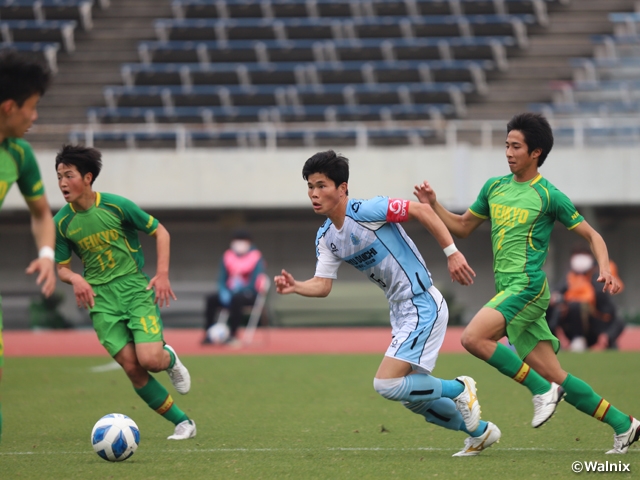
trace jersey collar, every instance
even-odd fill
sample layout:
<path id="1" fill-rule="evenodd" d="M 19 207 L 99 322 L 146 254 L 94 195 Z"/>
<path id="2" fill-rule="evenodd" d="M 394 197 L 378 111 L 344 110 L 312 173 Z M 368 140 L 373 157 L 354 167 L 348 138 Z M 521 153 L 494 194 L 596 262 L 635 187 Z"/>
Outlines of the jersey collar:
<path id="1" fill-rule="evenodd" d="M 96 207 L 100 205 L 101 200 L 101 196 L 100 192 L 95 192 L 96 194 L 96 199 L 94 205 L 92 205 Z M 78 213 L 75 209 L 71 203 L 67 204 L 69 205 L 71 209 L 74 213 Z"/>

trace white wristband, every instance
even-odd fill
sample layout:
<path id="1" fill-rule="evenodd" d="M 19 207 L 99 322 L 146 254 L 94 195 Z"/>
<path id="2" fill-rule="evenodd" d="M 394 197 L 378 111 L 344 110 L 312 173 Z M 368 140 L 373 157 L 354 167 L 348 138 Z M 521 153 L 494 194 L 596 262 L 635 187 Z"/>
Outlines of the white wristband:
<path id="1" fill-rule="evenodd" d="M 458 252 L 458 250 L 454 242 L 452 244 L 443 249 L 444 252 L 447 257 L 451 256 L 453 253 Z"/>
<path id="2" fill-rule="evenodd" d="M 51 260 L 52 261 L 54 261 L 55 256 L 54 251 L 51 247 L 47 246 L 43 246 L 39 251 L 39 258 L 47 258 Z"/>

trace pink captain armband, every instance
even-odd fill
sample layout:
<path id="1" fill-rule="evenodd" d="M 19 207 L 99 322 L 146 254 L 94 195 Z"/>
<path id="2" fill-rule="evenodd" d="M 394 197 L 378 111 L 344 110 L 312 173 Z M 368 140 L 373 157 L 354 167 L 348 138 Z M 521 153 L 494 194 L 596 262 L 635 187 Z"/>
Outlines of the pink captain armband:
<path id="1" fill-rule="evenodd" d="M 447 257 L 451 256 L 453 254 L 459 250 L 457 248 L 454 242 L 452 244 L 443 249 L 444 252 Z"/>

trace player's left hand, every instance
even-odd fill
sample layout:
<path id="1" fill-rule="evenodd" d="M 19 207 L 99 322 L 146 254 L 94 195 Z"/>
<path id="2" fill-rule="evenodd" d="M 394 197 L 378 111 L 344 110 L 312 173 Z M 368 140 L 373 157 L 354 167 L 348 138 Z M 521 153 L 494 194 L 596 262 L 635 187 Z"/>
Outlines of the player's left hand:
<path id="1" fill-rule="evenodd" d="M 617 278 L 609 272 L 601 272 L 597 280 L 600 283 L 604 283 L 603 292 L 608 292 L 613 295 L 620 293 L 621 289 L 621 285 Z"/>
<path id="2" fill-rule="evenodd" d="M 37 285 L 41 285 L 41 292 L 47 298 L 51 296 L 55 290 L 56 280 L 57 279 L 54 266 L 54 262 L 49 258 L 42 258 L 38 258 L 32 261 L 26 270 L 26 274 L 32 274 L 36 272 L 40 272 L 36 280 Z"/>
<path id="3" fill-rule="evenodd" d="M 473 279 L 476 275 L 472 268 L 468 264 L 465 257 L 461 252 L 457 251 L 448 257 L 448 267 L 452 282 L 455 281 L 465 286 L 473 284 Z"/>
<path id="4" fill-rule="evenodd" d="M 177 301 L 177 298 L 171 288 L 168 274 L 160 273 L 153 277 L 147 287 L 147 291 L 155 287 L 155 302 L 159 307 L 170 306 L 170 297 Z"/>

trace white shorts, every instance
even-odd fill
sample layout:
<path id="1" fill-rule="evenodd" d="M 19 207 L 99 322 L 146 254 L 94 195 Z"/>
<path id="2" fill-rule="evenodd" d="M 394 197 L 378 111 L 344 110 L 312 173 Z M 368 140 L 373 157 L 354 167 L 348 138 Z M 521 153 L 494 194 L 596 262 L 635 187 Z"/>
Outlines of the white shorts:
<path id="1" fill-rule="evenodd" d="M 432 286 L 426 292 L 404 301 L 390 303 L 390 318 L 392 329 L 392 341 L 384 355 L 413 364 L 414 370 L 429 374 L 433 371 L 446 331 L 449 315 L 448 306 L 438 289 Z"/>

